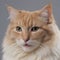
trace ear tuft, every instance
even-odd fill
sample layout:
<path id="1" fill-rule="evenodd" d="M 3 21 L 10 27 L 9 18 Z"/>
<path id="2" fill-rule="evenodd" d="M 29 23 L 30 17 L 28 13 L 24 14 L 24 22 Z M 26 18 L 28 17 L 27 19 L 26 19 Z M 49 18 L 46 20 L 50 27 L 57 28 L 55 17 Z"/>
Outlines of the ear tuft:
<path id="1" fill-rule="evenodd" d="M 16 10 L 16 9 L 11 6 L 7 5 L 7 9 L 9 13 L 10 12 Z"/>
<path id="2" fill-rule="evenodd" d="M 50 5 L 46 5 L 41 11 L 40 16 L 47 19 L 45 20 L 49 20 L 51 23 L 50 19 L 52 14 L 52 4 L 48 4 Z"/>
<path id="3" fill-rule="evenodd" d="M 47 5 L 43 8 L 41 13 L 42 15 L 47 17 L 50 16 L 51 16 L 52 10 L 52 5 L 50 4 L 48 5 Z"/>
<path id="4" fill-rule="evenodd" d="M 52 11 L 52 4 L 50 4 L 45 7 L 45 8 L 48 12 L 49 16 L 51 15 Z"/>

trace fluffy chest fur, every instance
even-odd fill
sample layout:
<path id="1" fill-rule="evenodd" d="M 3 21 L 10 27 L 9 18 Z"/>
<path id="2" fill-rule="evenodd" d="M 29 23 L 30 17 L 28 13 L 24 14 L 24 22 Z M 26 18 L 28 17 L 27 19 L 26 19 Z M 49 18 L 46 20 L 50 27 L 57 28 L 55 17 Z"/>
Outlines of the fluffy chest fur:
<path id="1" fill-rule="evenodd" d="M 60 55 L 60 45 L 59 47 L 60 43 L 59 44 L 60 41 L 58 40 L 57 39 L 58 43 L 57 41 L 54 46 L 51 48 L 50 48 L 47 46 L 42 47 L 42 48 L 37 50 L 37 51 L 30 53 L 26 53 L 20 49 L 20 48 L 15 45 L 17 44 L 10 45 L 12 46 L 8 46 L 4 49 L 4 53 L 5 52 L 3 56 L 3 60 L 59 60 L 60 58 L 59 59 Z"/>

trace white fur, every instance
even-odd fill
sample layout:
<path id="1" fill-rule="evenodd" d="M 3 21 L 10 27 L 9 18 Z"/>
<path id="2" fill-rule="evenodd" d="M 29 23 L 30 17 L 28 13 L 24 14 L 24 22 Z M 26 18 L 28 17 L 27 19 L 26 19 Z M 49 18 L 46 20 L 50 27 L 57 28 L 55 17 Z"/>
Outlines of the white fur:
<path id="1" fill-rule="evenodd" d="M 34 40 L 30 40 L 26 42 L 25 43 L 23 39 L 19 39 L 21 40 L 16 40 L 17 44 L 26 52 L 30 52 L 37 48 L 39 45 L 40 47 L 40 41 Z M 25 44 L 32 45 L 30 47 L 24 46 Z"/>
<path id="2" fill-rule="evenodd" d="M 37 50 L 30 53 L 27 53 L 25 52 L 27 50 L 23 48 L 23 50 L 20 47 L 18 47 L 18 45 L 15 43 L 9 46 L 9 45 L 4 45 L 4 49 L 3 49 L 4 54 L 3 54 L 3 60 L 60 60 L 60 32 L 57 26 L 54 22 L 52 25 L 49 26 L 51 27 L 52 31 L 54 31 L 55 32 L 55 36 L 54 37 L 53 40 L 55 40 L 54 45 L 52 47 L 50 47 L 48 45 L 43 45 L 43 47 L 41 47 L 41 49 L 39 48 L 39 49 L 37 49 Z M 29 49 L 27 49 L 28 51 Z M 25 50 L 24 52 L 23 50 Z M 23 40 L 22 40 L 23 41 Z M 23 42 L 22 42 L 23 43 Z M 34 45 L 34 44 L 33 45 Z M 43 59 L 44 58 L 44 59 Z"/>

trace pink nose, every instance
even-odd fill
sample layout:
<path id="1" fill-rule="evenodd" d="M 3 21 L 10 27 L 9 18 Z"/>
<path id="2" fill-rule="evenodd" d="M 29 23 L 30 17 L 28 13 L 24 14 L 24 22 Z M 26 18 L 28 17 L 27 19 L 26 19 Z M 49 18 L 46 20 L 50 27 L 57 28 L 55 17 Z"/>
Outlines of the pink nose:
<path id="1" fill-rule="evenodd" d="M 28 39 L 26 40 L 24 41 L 26 42 L 30 40 Z"/>
<path id="2" fill-rule="evenodd" d="M 28 37 L 24 39 L 25 42 L 29 41 L 29 37 Z"/>

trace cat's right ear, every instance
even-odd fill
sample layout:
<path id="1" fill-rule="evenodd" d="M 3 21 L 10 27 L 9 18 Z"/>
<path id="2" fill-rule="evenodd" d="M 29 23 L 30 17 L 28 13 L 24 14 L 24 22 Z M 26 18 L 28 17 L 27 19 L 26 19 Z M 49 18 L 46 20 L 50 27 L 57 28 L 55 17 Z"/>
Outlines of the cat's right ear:
<path id="1" fill-rule="evenodd" d="M 9 14 L 9 18 L 7 19 L 14 18 L 17 14 L 17 9 L 16 9 L 11 6 L 7 6 L 7 9 Z"/>

